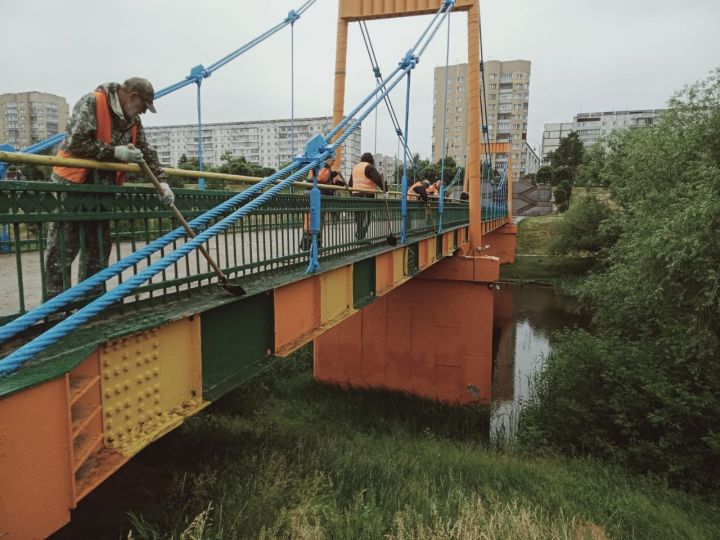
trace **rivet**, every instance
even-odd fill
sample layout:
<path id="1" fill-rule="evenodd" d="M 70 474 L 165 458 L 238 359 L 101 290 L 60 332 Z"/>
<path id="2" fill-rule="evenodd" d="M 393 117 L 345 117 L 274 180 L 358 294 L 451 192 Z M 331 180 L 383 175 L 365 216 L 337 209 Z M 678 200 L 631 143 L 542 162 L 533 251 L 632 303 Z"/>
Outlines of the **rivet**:
<path id="1" fill-rule="evenodd" d="M 150 355 L 146 355 L 145 358 L 145 362 L 149 364 L 151 360 L 151 359 Z"/>
<path id="2" fill-rule="evenodd" d="M 159 348 L 159 342 L 155 341 L 155 343 L 154 341 L 152 345 L 153 347 L 154 348 Z"/>
<path id="3" fill-rule="evenodd" d="M 144 379 L 141 374 L 136 377 L 136 381 L 138 385 L 143 383 Z"/>
<path id="4" fill-rule="evenodd" d="M 142 366 L 142 362 L 143 363 L 141 359 L 138 359 L 136 362 L 136 366 L 138 367 Z"/>
<path id="5" fill-rule="evenodd" d="M 112 410 L 107 410 L 105 414 L 107 418 L 112 417 L 113 413 Z"/>
<path id="6" fill-rule="evenodd" d="M 126 421 L 131 419 L 131 416 L 128 412 L 125 416 Z M 127 431 L 130 431 L 131 428 L 129 427 L 128 426 Z"/>
<path id="7" fill-rule="evenodd" d="M 158 359 L 160 356 L 158 352 L 154 352 L 153 354 L 153 358 L 156 359 Z"/>
<path id="8" fill-rule="evenodd" d="M 120 368 L 116 366 L 113 370 L 113 372 L 115 375 L 119 375 L 120 371 Z"/>
<path id="9" fill-rule="evenodd" d="M 138 395 L 138 401 L 142 402 L 145 396 L 144 395 L 141 391 Z"/>
<path id="10" fill-rule="evenodd" d="M 126 360 L 129 358 L 129 354 L 126 352 L 125 351 L 122 355 L 122 357 L 125 361 Z"/>
<path id="11" fill-rule="evenodd" d="M 145 376 L 144 374 L 146 380 L 149 380 L 151 377 L 151 372 L 149 371 L 145 373 Z"/>
<path id="12" fill-rule="evenodd" d="M 122 367 L 125 372 L 129 371 L 129 367 L 128 363 L 123 363 L 123 365 Z"/>
<path id="13" fill-rule="evenodd" d="M 109 380 L 111 376 L 110 374 L 106 372 L 103 377 L 105 380 Z"/>
<path id="14" fill-rule="evenodd" d="M 157 397 L 156 397 L 154 401 L 155 401 L 156 404 L 159 404 L 161 400 L 159 396 Z"/>
<path id="15" fill-rule="evenodd" d="M 145 392 L 145 395 L 148 397 L 152 395 L 152 391 L 149 387 Z"/>
<path id="16" fill-rule="evenodd" d="M 108 389 L 105 393 L 105 397 L 109 398 L 113 396 L 112 390 Z"/>
<path id="17" fill-rule="evenodd" d="M 142 354 L 142 348 L 140 347 L 139 346 L 136 350 L 136 354 L 138 355 Z"/>
<path id="18" fill-rule="evenodd" d="M 131 403 L 129 399 L 128 398 L 125 402 L 125 408 L 129 408 L 128 409 L 131 407 Z"/>
<path id="19" fill-rule="evenodd" d="M 125 390 L 129 390 L 131 385 L 130 381 L 128 380 L 126 380 L 123 385 Z"/>
<path id="20" fill-rule="evenodd" d="M 106 421 L 105 426 L 106 429 L 108 430 L 112 430 L 112 422 L 108 421 Z"/>

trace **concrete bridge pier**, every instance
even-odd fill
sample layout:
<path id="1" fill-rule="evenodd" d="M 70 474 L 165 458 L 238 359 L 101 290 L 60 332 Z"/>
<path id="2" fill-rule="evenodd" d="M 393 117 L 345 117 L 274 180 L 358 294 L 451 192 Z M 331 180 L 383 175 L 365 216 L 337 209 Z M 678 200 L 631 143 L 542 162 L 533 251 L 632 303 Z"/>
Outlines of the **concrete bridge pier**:
<path id="1" fill-rule="evenodd" d="M 457 255 L 439 262 L 393 290 L 315 339 L 314 375 L 317 380 L 349 387 L 382 388 L 408 393 L 450 403 L 488 403 L 491 399 L 493 310 L 494 289 L 501 262 L 510 262 L 514 249 L 514 229 L 483 236 L 490 246 L 486 251 L 490 252 L 493 245 L 500 256 L 481 254 L 471 256 Z"/>

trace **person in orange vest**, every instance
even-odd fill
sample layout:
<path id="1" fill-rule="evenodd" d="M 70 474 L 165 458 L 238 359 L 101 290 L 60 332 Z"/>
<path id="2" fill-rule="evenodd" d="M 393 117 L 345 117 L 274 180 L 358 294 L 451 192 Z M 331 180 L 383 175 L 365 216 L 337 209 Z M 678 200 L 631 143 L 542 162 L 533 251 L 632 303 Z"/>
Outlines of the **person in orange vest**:
<path id="1" fill-rule="evenodd" d="M 323 167 L 318 170 L 318 186 L 329 185 L 339 185 L 344 186 L 345 184 L 341 174 L 337 171 L 332 170 L 335 160 L 334 158 L 327 158 Z M 312 241 L 312 234 L 310 231 L 310 215 L 305 213 L 303 227 L 303 235 L 300 244 L 300 251 L 309 251 Z M 321 230 L 318 236 L 318 248 L 322 247 L 322 229 L 324 228 L 325 214 L 324 211 L 321 215 Z M 335 194 L 335 190 L 325 189 L 320 189 L 323 196 L 331 196 Z M 306 181 L 313 184 L 314 178 L 314 171 L 310 169 Z M 308 187 L 307 191 L 312 189 Z"/>
<path id="2" fill-rule="evenodd" d="M 174 202 L 174 195 L 167 183 L 167 175 L 163 172 L 155 150 L 147 142 L 139 116 L 149 110 L 155 114 L 153 85 L 146 79 L 134 77 L 122 83 L 106 83 L 82 97 L 75 105 L 67 124 L 65 137 L 57 157 L 90 159 L 100 161 L 138 163 L 144 160 L 161 183 L 162 191 L 160 202 L 168 206 Z M 108 221 L 73 221 L 75 222 L 52 223 L 49 227 L 45 262 L 46 280 L 45 298 L 49 300 L 71 285 L 70 272 L 72 263 L 83 246 L 85 252 L 80 264 L 78 281 L 82 281 L 107 266 L 112 246 Z M 123 185 L 126 173 L 56 166 L 51 176 L 52 181 L 63 184 Z"/>
<path id="3" fill-rule="evenodd" d="M 375 191 L 378 187 L 382 192 L 384 198 L 387 198 L 387 187 L 380 173 L 374 165 L 374 158 L 371 153 L 367 152 L 362 154 L 360 162 L 353 167 L 350 179 L 348 184 L 350 188 L 359 188 L 364 191 L 352 191 L 352 197 L 375 198 Z M 356 232 L 355 236 L 357 240 L 365 239 L 370 222 L 370 211 L 357 211 L 355 214 L 356 228 Z"/>
<path id="4" fill-rule="evenodd" d="M 428 195 L 431 197 L 435 197 L 439 199 L 442 183 L 441 179 L 429 185 L 426 190 Z"/>
<path id="5" fill-rule="evenodd" d="M 408 188 L 407 197 L 407 201 L 417 201 L 422 200 L 427 203 L 430 183 L 427 179 L 422 181 L 418 181 Z"/>

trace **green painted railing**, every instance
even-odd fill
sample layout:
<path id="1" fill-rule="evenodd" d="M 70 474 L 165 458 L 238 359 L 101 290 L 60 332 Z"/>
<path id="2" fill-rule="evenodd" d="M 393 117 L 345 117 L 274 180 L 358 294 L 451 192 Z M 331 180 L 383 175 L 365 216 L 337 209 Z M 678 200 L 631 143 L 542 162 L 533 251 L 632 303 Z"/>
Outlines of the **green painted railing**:
<path id="1" fill-rule="evenodd" d="M 169 211 L 160 205 L 154 190 L 148 188 L 0 181 L 0 224 L 5 232 L 0 240 L 0 323 L 42 303 L 47 294 L 47 270 L 45 264 L 48 230 L 51 223 L 78 222 L 102 223 L 109 225 L 110 261 L 118 260 L 178 226 Z M 280 195 L 204 245 L 231 278 L 287 269 L 295 270 L 308 266 L 308 252 L 301 249 L 304 222 L 309 210 L 309 197 L 304 194 Z M 362 251 L 382 246 L 390 232 L 385 200 L 351 197 L 346 191 L 322 199 L 323 220 L 320 262 L 354 253 L 361 259 Z M 217 280 L 200 253 L 195 251 L 171 266 L 139 289 L 127 302 L 201 287 Z M 234 192 L 176 189 L 176 206 L 187 219 L 192 219 L 232 196 Z M 438 209 L 436 199 L 426 206 L 422 203 L 409 203 L 408 229 L 411 237 L 431 236 L 437 229 Z M 63 287 L 67 288 L 77 281 L 79 271 L 88 263 L 88 245 L 93 243 L 81 233 L 79 255 L 71 266 L 68 260 L 63 261 Z M 450 229 L 467 224 L 469 212 L 466 202 L 446 201 L 444 207 L 443 228 Z M 401 220 L 399 200 L 391 198 L 388 202 L 392 232 L 399 234 Z M 135 265 L 106 285 L 111 288 L 142 269 L 145 265 Z M 109 246 L 99 227 L 93 227 L 90 234 L 98 234 L 99 251 Z M 169 246 L 144 262 L 148 264 L 171 251 Z M 183 244 L 183 239 L 172 244 L 172 249 Z"/>

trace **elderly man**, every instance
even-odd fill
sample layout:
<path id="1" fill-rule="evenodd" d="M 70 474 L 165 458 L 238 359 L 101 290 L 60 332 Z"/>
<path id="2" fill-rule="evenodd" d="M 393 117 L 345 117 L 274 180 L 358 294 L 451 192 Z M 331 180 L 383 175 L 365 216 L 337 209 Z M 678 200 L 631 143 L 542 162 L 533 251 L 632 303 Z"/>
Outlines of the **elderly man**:
<path id="1" fill-rule="evenodd" d="M 174 195 L 165 181 L 166 177 L 160 166 L 156 151 L 147 143 L 139 116 L 149 110 L 155 114 L 153 87 L 147 79 L 133 77 L 122 83 L 107 83 L 100 86 L 93 92 L 85 95 L 76 103 L 67 125 L 65 138 L 57 157 L 136 163 L 144 160 L 162 183 L 163 192 L 159 200 L 167 206 L 174 202 Z M 82 281 L 107 266 L 111 250 L 110 227 L 107 221 L 52 223 L 49 228 L 45 265 L 47 278 L 46 300 L 64 291 L 64 284 L 70 287 L 70 267 L 81 248 L 81 237 L 86 256 L 80 265 L 78 281 Z M 126 173 L 57 166 L 53 168 L 52 180 L 59 183 L 69 184 L 123 185 Z"/>

